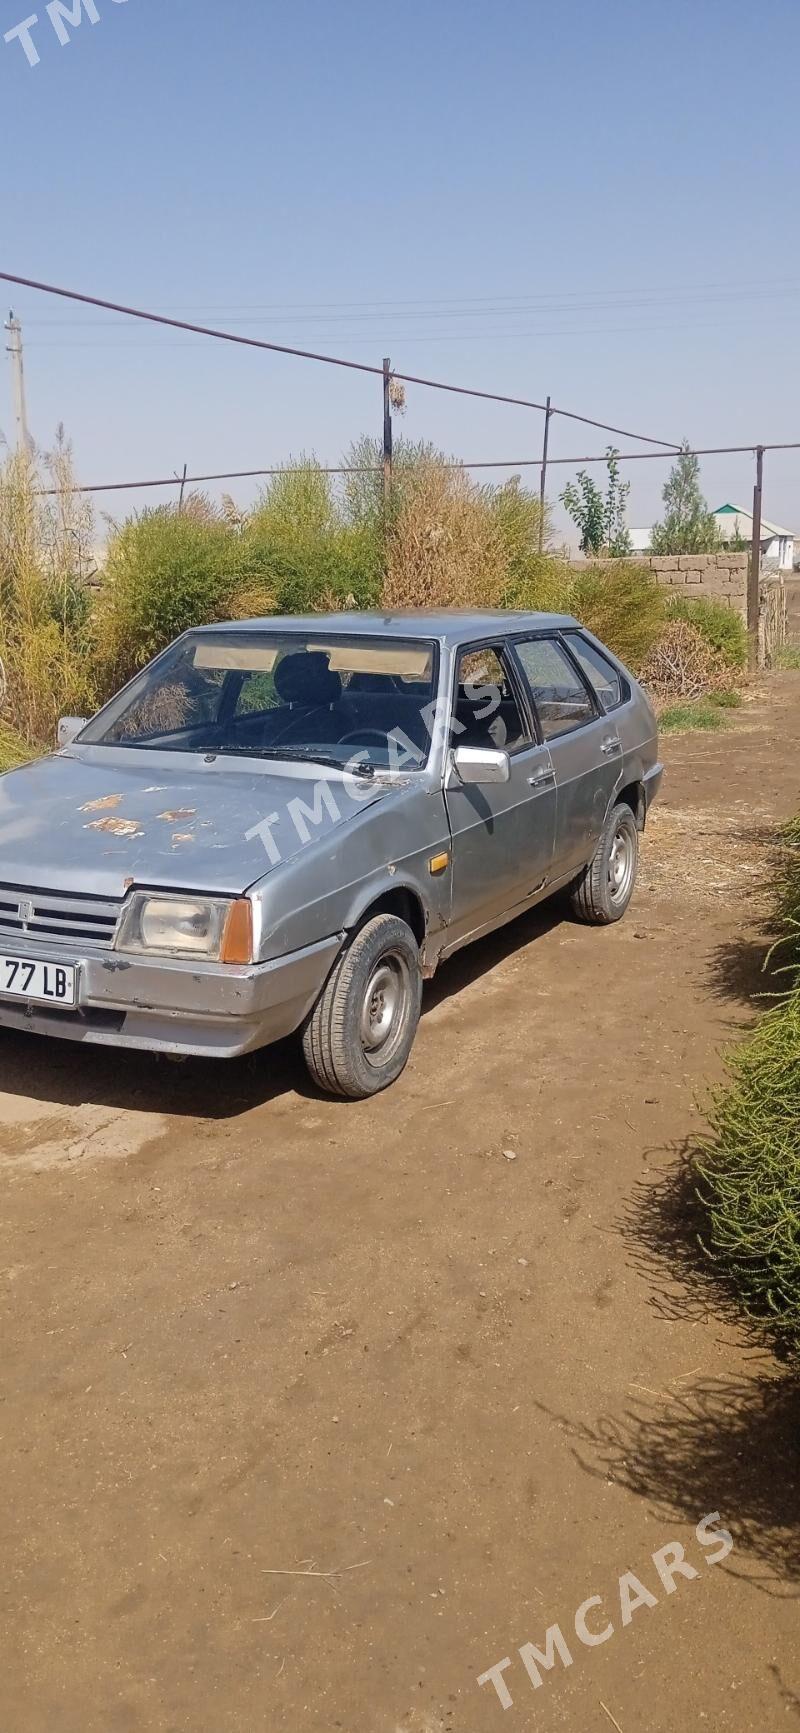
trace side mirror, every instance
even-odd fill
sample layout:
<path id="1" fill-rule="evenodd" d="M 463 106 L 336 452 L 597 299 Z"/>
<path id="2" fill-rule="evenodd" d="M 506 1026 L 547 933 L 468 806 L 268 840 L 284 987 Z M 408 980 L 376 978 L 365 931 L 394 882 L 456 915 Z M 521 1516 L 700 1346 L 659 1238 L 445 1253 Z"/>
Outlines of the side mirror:
<path id="1" fill-rule="evenodd" d="M 70 745 L 87 724 L 88 718 L 70 716 L 59 719 L 57 733 L 58 747 L 62 749 Z"/>
<path id="2" fill-rule="evenodd" d="M 463 784 L 470 785 L 480 785 L 506 783 L 510 780 L 510 759 L 506 751 L 484 747 L 459 746 L 454 749 L 452 762 L 454 769 Z"/>

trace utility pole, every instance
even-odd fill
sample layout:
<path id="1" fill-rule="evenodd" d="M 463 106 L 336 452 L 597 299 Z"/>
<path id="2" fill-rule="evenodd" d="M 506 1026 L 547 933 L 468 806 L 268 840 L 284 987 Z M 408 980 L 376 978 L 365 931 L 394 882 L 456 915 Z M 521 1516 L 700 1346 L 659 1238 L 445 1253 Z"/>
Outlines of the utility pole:
<path id="1" fill-rule="evenodd" d="M 747 587 L 747 624 L 749 643 L 749 665 L 752 671 L 757 670 L 759 659 L 760 580 L 763 474 L 764 448 L 759 445 L 756 449 L 756 479 L 755 483 L 752 524 L 752 538 Z"/>
<path id="2" fill-rule="evenodd" d="M 11 358 L 13 380 L 17 442 L 17 448 L 22 453 L 28 454 L 31 448 L 31 442 L 28 429 L 25 390 L 23 357 L 22 326 L 11 309 L 5 328 L 9 335 L 7 350 Z"/>

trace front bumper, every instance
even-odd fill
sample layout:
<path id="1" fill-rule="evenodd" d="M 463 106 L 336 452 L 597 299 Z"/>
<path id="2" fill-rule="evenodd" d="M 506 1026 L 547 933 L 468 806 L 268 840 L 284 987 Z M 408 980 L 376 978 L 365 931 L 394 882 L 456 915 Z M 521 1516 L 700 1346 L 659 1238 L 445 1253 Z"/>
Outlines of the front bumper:
<path id="1" fill-rule="evenodd" d="M 335 936 L 275 960 L 245 967 L 161 958 L 127 957 L 108 951 L 77 954 L 64 947 L 2 942 L 3 954 L 73 964 L 78 970 L 78 1004 L 75 1010 L 56 1010 L 0 996 L 0 1027 L 60 1038 L 178 1055 L 233 1058 L 294 1033 L 314 1006 L 343 943 L 344 935 Z"/>

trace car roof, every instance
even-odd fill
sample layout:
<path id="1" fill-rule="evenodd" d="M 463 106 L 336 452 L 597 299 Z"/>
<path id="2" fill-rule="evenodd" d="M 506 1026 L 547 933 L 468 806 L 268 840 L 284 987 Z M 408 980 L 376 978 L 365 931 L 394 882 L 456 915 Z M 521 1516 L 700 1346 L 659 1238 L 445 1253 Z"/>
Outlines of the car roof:
<path id="1" fill-rule="evenodd" d="M 388 614 L 360 612 L 309 615 L 272 616 L 197 628 L 204 632 L 244 632 L 256 630 L 302 634 L 333 634 L 387 637 L 436 639 L 444 646 L 456 646 L 466 641 L 510 635 L 522 632 L 578 626 L 578 622 L 571 616 L 550 613 L 511 611 L 430 611 L 417 610 L 402 614 Z"/>

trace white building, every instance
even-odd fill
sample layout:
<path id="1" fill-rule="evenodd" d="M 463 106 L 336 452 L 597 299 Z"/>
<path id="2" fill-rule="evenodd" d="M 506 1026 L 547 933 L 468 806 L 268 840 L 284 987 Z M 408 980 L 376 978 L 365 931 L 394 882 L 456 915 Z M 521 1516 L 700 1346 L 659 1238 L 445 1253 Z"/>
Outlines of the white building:
<path id="1" fill-rule="evenodd" d="M 794 563 L 794 534 L 762 517 L 761 528 L 761 554 L 764 561 L 782 571 L 792 571 Z M 741 537 L 749 548 L 752 541 L 753 525 L 752 511 L 727 503 L 713 511 L 713 515 L 724 543 Z"/>

